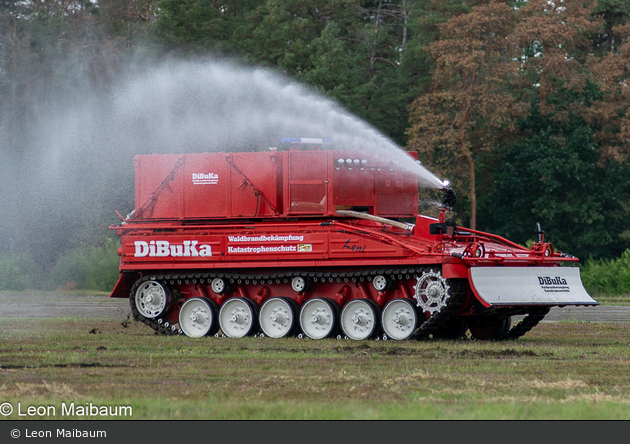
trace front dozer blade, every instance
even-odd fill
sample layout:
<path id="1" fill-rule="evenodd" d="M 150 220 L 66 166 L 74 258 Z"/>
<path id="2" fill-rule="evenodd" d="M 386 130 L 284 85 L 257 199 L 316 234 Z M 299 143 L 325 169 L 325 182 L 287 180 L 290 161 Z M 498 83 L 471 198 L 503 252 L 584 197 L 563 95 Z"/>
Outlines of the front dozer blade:
<path id="1" fill-rule="evenodd" d="M 580 277 L 580 271 L 578 267 L 471 267 L 469 273 L 473 291 L 479 300 L 489 306 L 542 305 L 562 306 L 567 305 L 600 305 L 585 290 Z"/>

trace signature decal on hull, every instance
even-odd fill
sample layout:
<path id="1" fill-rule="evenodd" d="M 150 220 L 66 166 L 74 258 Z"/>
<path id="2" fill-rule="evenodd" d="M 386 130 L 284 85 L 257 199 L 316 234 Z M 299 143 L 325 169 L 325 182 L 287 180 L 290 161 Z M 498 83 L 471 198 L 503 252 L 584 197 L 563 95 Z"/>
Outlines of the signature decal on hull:
<path id="1" fill-rule="evenodd" d="M 345 243 L 342 249 L 348 249 L 352 251 L 353 252 L 361 253 L 365 252 L 366 246 L 367 245 L 354 245 L 358 242 L 356 241 L 352 241 L 352 239 L 348 239 Z"/>

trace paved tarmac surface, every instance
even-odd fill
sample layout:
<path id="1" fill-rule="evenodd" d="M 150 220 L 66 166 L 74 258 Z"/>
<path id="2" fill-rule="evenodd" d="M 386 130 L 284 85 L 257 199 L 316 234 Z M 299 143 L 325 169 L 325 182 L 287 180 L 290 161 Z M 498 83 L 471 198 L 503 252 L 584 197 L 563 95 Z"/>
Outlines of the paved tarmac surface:
<path id="1" fill-rule="evenodd" d="M 92 319 L 124 320 L 131 316 L 128 299 L 109 298 L 108 296 L 100 296 L 88 295 L 77 292 L 67 293 L 48 292 L 34 293 L 12 293 L 0 292 L 0 318 L 54 318 L 58 317 Z"/>
<path id="2" fill-rule="evenodd" d="M 574 306 L 556 307 L 552 308 L 548 315 L 544 318 L 543 322 L 554 322 L 566 320 L 570 320 L 594 322 L 626 323 L 630 323 L 630 306 L 600 306 L 591 307 L 578 307 Z"/>
<path id="3" fill-rule="evenodd" d="M 131 316 L 128 299 L 120 299 L 103 296 L 86 295 L 79 292 L 65 293 L 52 292 L 30 293 L 16 293 L 0 292 L 0 318 L 52 318 L 59 317 L 89 319 L 125 320 Z M 630 306 L 600 306 L 593 307 L 580 307 L 574 306 L 554 307 L 542 322 L 556 322 L 564 320 L 571 320 L 593 322 L 630 323 Z"/>

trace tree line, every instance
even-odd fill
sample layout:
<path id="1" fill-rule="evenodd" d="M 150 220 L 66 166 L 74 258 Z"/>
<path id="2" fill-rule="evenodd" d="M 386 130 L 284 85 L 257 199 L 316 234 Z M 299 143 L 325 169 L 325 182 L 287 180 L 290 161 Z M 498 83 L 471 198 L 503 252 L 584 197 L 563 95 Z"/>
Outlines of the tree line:
<path id="1" fill-rule="evenodd" d="M 535 224 L 540 221 L 547 237 L 557 248 L 585 259 L 618 258 L 630 245 L 630 171 L 627 160 L 630 149 L 630 0 L 526 0 L 504 1 L 468 0 L 149 0 L 0 0 L 0 153 L 13 159 L 28 158 L 31 142 L 30 125 L 44 112 L 54 112 L 53 93 L 81 97 L 83 87 L 105 93 L 142 52 L 154 58 L 212 56 L 272 68 L 327 95 L 406 149 L 417 152 L 423 164 L 439 176 L 450 180 L 460 200 L 455 217 L 459 224 L 490 231 L 524 244 L 535 239 Z"/>

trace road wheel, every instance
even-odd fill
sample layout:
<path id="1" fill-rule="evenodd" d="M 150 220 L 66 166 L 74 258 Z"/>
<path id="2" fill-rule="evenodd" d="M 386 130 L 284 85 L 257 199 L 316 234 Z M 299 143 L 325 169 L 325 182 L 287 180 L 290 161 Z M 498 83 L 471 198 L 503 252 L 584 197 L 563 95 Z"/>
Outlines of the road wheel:
<path id="1" fill-rule="evenodd" d="M 312 339 L 323 339 L 331 336 L 335 334 L 338 328 L 339 308 L 338 304 L 332 300 L 327 298 L 314 298 L 307 301 L 302 307 L 300 314 L 300 325 L 302 330 L 306 336 Z"/>
<path id="2" fill-rule="evenodd" d="M 347 303 L 343 308 L 340 319 L 341 327 L 344 334 L 351 339 L 356 340 L 362 340 L 371 338 L 379 332 L 380 328 L 380 308 L 374 301 L 367 299 L 356 299 Z"/>
<path id="3" fill-rule="evenodd" d="M 225 302 L 221 307 L 219 314 L 219 322 L 221 330 L 226 336 L 233 338 L 240 338 L 257 333 L 258 318 L 256 305 L 248 299 L 240 297 L 233 297 Z"/>
<path id="4" fill-rule="evenodd" d="M 289 336 L 293 334 L 297 328 L 298 324 L 297 315 L 299 312 L 299 308 L 296 302 L 288 298 L 275 297 L 266 301 L 261 307 L 259 317 L 259 321 L 262 332 L 267 336 L 273 338 L 280 338 Z"/>
<path id="5" fill-rule="evenodd" d="M 413 333 L 421 323 L 423 318 L 419 316 L 416 306 L 412 299 L 401 299 L 392 299 L 384 308 L 382 314 L 382 326 L 387 337 L 396 340 L 405 340 L 410 338 Z"/>
<path id="6" fill-rule="evenodd" d="M 180 309 L 179 316 L 179 327 L 185 335 L 194 338 L 199 338 L 208 335 L 213 335 L 218 331 L 219 327 L 218 316 L 218 306 L 214 301 L 196 297 L 186 300 Z"/>

